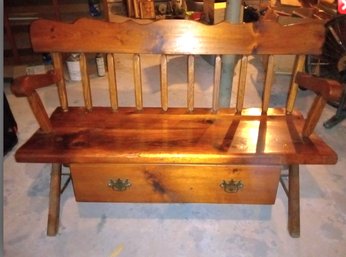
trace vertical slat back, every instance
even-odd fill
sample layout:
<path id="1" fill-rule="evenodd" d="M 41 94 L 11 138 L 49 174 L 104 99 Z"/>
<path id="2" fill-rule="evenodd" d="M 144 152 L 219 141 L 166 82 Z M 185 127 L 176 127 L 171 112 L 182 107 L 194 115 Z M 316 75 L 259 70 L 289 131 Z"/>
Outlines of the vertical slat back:
<path id="1" fill-rule="evenodd" d="M 68 109 L 68 100 L 66 90 L 65 80 L 63 79 L 61 79 L 58 83 L 57 81 L 58 92 L 60 103 L 61 106 L 64 111 L 67 111 Z M 63 76 L 64 72 L 64 66 L 62 61 L 62 57 L 61 53 L 51 53 L 54 67 L 57 74 L 58 75 L 62 78 L 65 76 Z"/>
<path id="2" fill-rule="evenodd" d="M 138 54 L 134 54 L 133 59 L 134 78 L 135 90 L 135 102 L 137 110 L 141 110 L 143 108 L 142 89 L 141 67 L 141 62 L 140 55 Z"/>
<path id="3" fill-rule="evenodd" d="M 268 58 L 265 77 L 262 103 L 262 113 L 266 113 L 269 107 L 271 92 L 272 85 L 273 81 L 274 71 L 274 57 L 273 55 L 269 55 Z"/>
<path id="4" fill-rule="evenodd" d="M 89 111 L 93 110 L 92 109 L 92 100 L 90 84 L 90 80 L 88 70 L 87 59 L 85 54 L 81 52 L 80 57 L 80 67 L 82 80 L 83 92 L 84 100 L 86 109 Z"/>
<path id="5" fill-rule="evenodd" d="M 273 78 L 273 55 L 287 55 L 298 54 L 292 78 L 291 87 L 286 105 L 288 113 L 292 112 L 298 87 L 294 82 L 296 72 L 302 68 L 305 54 L 320 54 L 324 38 L 325 29 L 323 22 L 309 21 L 289 26 L 283 26 L 275 22 L 265 20 L 254 23 L 232 24 L 225 22 L 213 26 L 209 26 L 193 21 L 168 19 L 142 24 L 131 21 L 119 23 L 113 23 L 90 19 L 80 19 L 71 24 L 46 20 L 39 20 L 32 23 L 30 30 L 32 46 L 36 52 L 70 53 L 81 52 L 81 69 L 85 106 L 90 111 L 92 107 L 92 99 L 86 59 L 85 55 L 99 53 L 105 54 L 110 53 L 134 55 L 133 60 L 133 66 L 135 93 L 135 106 L 140 111 L 143 107 L 141 68 L 141 55 L 154 54 L 161 55 L 160 73 L 161 77 L 161 105 L 163 110 L 168 110 L 168 72 L 167 55 L 187 55 L 187 109 L 192 111 L 197 100 L 194 98 L 195 70 L 196 55 L 212 55 L 216 56 L 214 75 L 214 84 L 211 107 L 215 112 L 219 107 L 220 82 L 221 70 L 221 55 L 242 55 L 241 60 L 238 89 L 235 107 L 239 114 L 244 107 L 244 102 L 247 70 L 248 56 L 255 54 L 264 55 L 269 55 L 262 99 L 262 112 L 266 113 L 269 107 L 271 86 Z M 111 107 L 115 111 L 118 107 L 118 96 L 114 55 L 107 54 L 108 67 L 108 77 Z M 61 105 L 65 111 L 68 107 L 65 85 L 62 81 L 58 86 Z M 56 67 L 62 70 L 61 56 L 54 54 L 54 60 Z M 305 35 L 304 39 L 294 36 L 303 33 Z M 95 34 L 99 35 L 95 41 Z"/>
<path id="6" fill-rule="evenodd" d="M 236 103 L 236 109 L 237 113 L 241 113 L 244 103 L 245 88 L 246 82 L 247 70 L 248 56 L 244 55 L 241 59 L 239 76 L 238 87 Z"/>
<path id="7" fill-rule="evenodd" d="M 118 98 L 117 89 L 116 74 L 116 70 L 114 57 L 112 53 L 108 53 L 107 56 L 108 76 L 109 90 L 111 107 L 113 111 L 116 111 L 118 108 Z"/>
<path id="8" fill-rule="evenodd" d="M 298 84 L 295 82 L 297 73 L 300 71 L 303 71 L 305 60 L 305 55 L 297 55 L 295 61 L 292 73 L 290 85 L 290 89 L 287 101 L 286 108 L 287 113 L 292 113 L 294 106 L 296 98 L 298 91 Z"/>
<path id="9" fill-rule="evenodd" d="M 217 55 L 215 59 L 214 78 L 213 84 L 214 82 L 213 88 L 212 109 L 215 113 L 218 110 L 219 106 L 219 96 L 220 92 L 221 74 L 222 64 L 222 60 L 220 55 Z"/>
<path id="10" fill-rule="evenodd" d="M 195 74 L 195 69 L 194 67 L 195 59 L 193 55 L 189 55 L 188 58 L 188 77 L 187 96 L 187 103 L 188 109 L 189 111 L 193 111 L 194 105 L 194 92 Z"/>
<path id="11" fill-rule="evenodd" d="M 162 56 L 161 54 L 160 65 L 160 75 L 161 99 L 161 106 L 164 111 L 167 111 L 168 107 L 168 79 L 167 60 L 167 56 L 163 54 Z"/>

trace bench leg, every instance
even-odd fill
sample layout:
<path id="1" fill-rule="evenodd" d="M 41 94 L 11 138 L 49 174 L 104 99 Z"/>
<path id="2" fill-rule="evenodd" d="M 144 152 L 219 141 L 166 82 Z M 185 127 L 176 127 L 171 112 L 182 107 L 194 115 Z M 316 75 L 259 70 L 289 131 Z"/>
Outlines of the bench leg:
<path id="1" fill-rule="evenodd" d="M 300 237 L 300 196 L 299 173 L 299 165 L 290 165 L 289 167 L 288 192 L 288 229 L 289 233 L 292 237 L 296 238 Z"/>
<path id="2" fill-rule="evenodd" d="M 52 164 L 51 179 L 50 185 L 49 206 L 48 218 L 47 235 L 50 236 L 54 236 L 57 234 L 59 225 L 60 202 L 60 198 L 61 176 L 61 164 L 55 163 Z"/>

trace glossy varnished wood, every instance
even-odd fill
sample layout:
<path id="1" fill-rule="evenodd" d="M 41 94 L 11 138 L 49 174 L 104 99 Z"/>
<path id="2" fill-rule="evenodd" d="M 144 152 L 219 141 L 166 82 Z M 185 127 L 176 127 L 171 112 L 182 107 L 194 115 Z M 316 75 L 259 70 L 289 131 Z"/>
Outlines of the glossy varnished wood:
<path id="1" fill-rule="evenodd" d="M 88 70 L 88 65 L 86 56 L 83 52 L 80 56 L 80 68 L 82 81 L 83 91 L 84 101 L 86 109 L 90 111 L 91 110 L 93 106 L 92 101 L 91 89 L 90 84 L 90 80 Z"/>
<path id="2" fill-rule="evenodd" d="M 289 188 L 288 229 L 293 238 L 299 236 L 299 164 L 334 164 L 337 160 L 337 154 L 313 132 L 326 102 L 339 100 L 343 89 L 339 83 L 315 78 L 298 72 L 303 71 L 305 55 L 310 54 L 320 54 L 324 38 L 324 23 L 314 20 L 284 27 L 273 21 L 260 21 L 255 23 L 231 24 L 225 22 L 211 26 L 188 20 L 164 20 L 140 24 L 130 21 L 119 23 L 109 23 L 99 20 L 81 19 L 71 24 L 45 20 L 33 21 L 31 28 L 31 39 L 35 52 L 52 52 L 55 70 L 44 75 L 26 76 L 16 79 L 12 86 L 13 92 L 19 96 L 27 96 L 40 128 L 16 153 L 16 161 L 53 163 L 51 182 L 48 233 L 53 236 L 57 233 L 59 217 L 59 192 L 61 164 L 67 164 L 71 167 L 75 193 L 77 201 L 146 202 L 266 203 L 274 203 L 281 167 L 289 167 Z M 110 103 L 108 107 L 93 106 L 86 55 L 90 53 L 103 53 L 107 55 Z M 297 54 L 285 107 L 270 108 L 270 100 L 275 54 Z M 196 108 L 194 104 L 195 68 L 195 55 L 216 55 L 211 108 Z M 167 57 L 171 55 L 186 55 L 187 66 L 187 104 L 182 108 L 170 108 L 168 101 L 168 70 Z M 238 87 L 235 108 L 219 109 L 220 79 L 222 71 L 222 58 L 223 54 L 235 54 L 241 56 Z M 146 54 L 157 54 L 160 58 L 160 71 L 161 107 L 149 108 L 143 103 L 141 57 Z M 62 55 L 73 52 L 81 53 L 81 69 L 84 107 L 69 107 L 63 76 Z M 269 56 L 263 88 L 262 103 L 253 108 L 243 109 L 247 100 L 247 74 L 248 56 L 255 54 Z M 124 53 L 133 55 L 134 109 L 118 106 L 118 98 L 115 55 Z M 49 118 L 36 90 L 57 83 L 60 105 Z M 306 119 L 294 107 L 299 86 L 315 91 L 316 97 Z M 243 185 L 237 193 L 225 193 L 220 185 L 224 180 L 240 180 Z M 129 179 L 133 185 L 127 190 L 119 193 L 108 186 L 111 180 Z"/>
<path id="3" fill-rule="evenodd" d="M 39 96 L 37 92 L 33 91 L 27 98 L 31 108 L 40 126 L 41 130 L 45 133 L 51 133 L 53 130 L 51 122 L 47 113 Z"/>
<path id="4" fill-rule="evenodd" d="M 272 83 L 274 75 L 274 56 L 269 54 L 267 63 L 266 72 L 264 86 L 263 95 L 262 112 L 265 113 L 266 113 L 269 107 L 270 101 L 271 91 Z"/>
<path id="5" fill-rule="evenodd" d="M 194 92 L 195 74 L 195 58 L 193 55 L 189 55 L 188 58 L 188 73 L 187 71 L 188 77 L 187 96 L 187 107 L 189 111 L 193 111 L 194 105 Z"/>
<path id="6" fill-rule="evenodd" d="M 214 78 L 213 92 L 212 105 L 212 109 L 214 112 L 218 110 L 219 108 L 220 90 L 221 76 L 222 70 L 222 60 L 220 55 L 217 55 L 215 58 Z"/>
<path id="7" fill-rule="evenodd" d="M 297 165 L 290 165 L 289 168 L 289 175 L 288 202 L 288 230 L 291 236 L 295 238 L 299 237 L 300 235 L 300 193 L 299 170 L 299 166 Z"/>
<path id="8" fill-rule="evenodd" d="M 66 88 L 65 81 L 64 79 L 61 79 L 56 82 L 58 89 L 59 98 L 61 107 L 66 111 L 68 110 L 68 100 Z M 62 55 L 59 53 L 52 53 L 52 57 L 53 61 L 54 69 L 59 78 L 63 78 L 64 70 L 64 66 L 62 58 Z"/>
<path id="9" fill-rule="evenodd" d="M 246 86 L 247 70 L 248 56 L 243 56 L 241 59 L 240 64 L 239 77 L 237 93 L 236 106 L 237 111 L 239 114 L 242 110 L 244 105 L 245 92 Z"/>
<path id="10" fill-rule="evenodd" d="M 48 216 L 47 235 L 50 236 L 54 236 L 57 234 L 59 226 L 60 206 L 60 198 L 61 176 L 61 166 L 63 166 L 59 163 L 53 163 L 52 165 L 51 176 L 50 186 L 49 205 Z"/>
<path id="11" fill-rule="evenodd" d="M 77 201 L 110 202 L 167 202 L 180 203 L 184 202 L 207 203 L 235 203 L 258 204 L 273 204 L 275 201 L 280 173 L 280 166 L 275 166 L 271 167 L 265 166 L 228 166 L 218 165 L 214 166 L 200 165 L 195 166 L 183 165 L 134 165 L 130 164 L 126 165 L 122 164 L 73 164 L 71 167 L 72 178 L 74 182 L 74 190 Z M 237 182 L 240 181 L 244 186 L 237 192 L 227 192 L 220 186 L 224 180 L 228 182 L 232 179 Z M 116 179 L 128 180 L 131 185 L 129 188 L 123 191 L 117 191 L 108 186 L 110 180 L 118 180 Z"/>
<path id="12" fill-rule="evenodd" d="M 161 91 L 161 106 L 164 111 L 166 111 L 168 108 L 168 73 L 167 60 L 167 56 L 165 55 L 161 55 L 160 66 L 160 79 L 161 85 L 160 83 Z"/>
<path id="13" fill-rule="evenodd" d="M 246 55 L 253 54 L 318 54 L 324 39 L 324 29 L 321 22 L 316 21 L 288 26 L 283 26 L 273 21 L 264 21 L 256 23 L 232 24 L 225 22 L 211 26 L 188 20 L 162 20 L 146 24 L 138 24 L 132 21 L 121 23 L 111 23 L 83 18 L 72 24 L 65 24 L 53 21 L 43 20 L 35 21 L 31 27 L 31 35 L 33 50 L 41 52 L 107 52 L 130 53 L 183 54 L 242 54 Z M 296 36 L 304 30 L 304 38 Z"/>
<path id="14" fill-rule="evenodd" d="M 107 55 L 108 74 L 109 92 L 110 96 L 110 100 L 111 106 L 113 111 L 116 111 L 118 107 L 118 94 L 117 89 L 116 70 L 115 63 L 113 54 L 109 53 Z"/>
<path id="15" fill-rule="evenodd" d="M 40 88 L 46 87 L 56 83 L 60 81 L 62 78 L 60 73 L 53 71 L 51 71 L 46 74 L 40 74 L 28 76 L 22 76 L 15 79 L 11 86 L 11 89 L 13 93 L 17 96 L 30 96 L 36 90 Z"/>
<path id="16" fill-rule="evenodd" d="M 290 85 L 290 89 L 288 95 L 287 103 L 286 105 L 287 109 L 287 113 L 291 113 L 293 111 L 295 104 L 296 99 L 298 92 L 298 84 L 296 81 L 296 77 L 298 73 L 299 72 L 303 71 L 304 67 L 305 59 L 305 55 L 296 55 L 296 57 L 294 63 L 291 79 Z"/>
<path id="17" fill-rule="evenodd" d="M 143 107 L 142 85 L 141 68 L 141 59 L 139 54 L 134 54 L 133 59 L 133 72 L 134 76 L 135 94 L 135 102 L 137 110 L 141 110 Z"/>
<path id="18" fill-rule="evenodd" d="M 213 114 L 211 110 L 205 109 L 196 109 L 192 114 L 186 109 L 178 109 L 170 108 L 167 112 L 154 108 L 147 108 L 140 112 L 133 108 L 119 108 L 115 114 L 109 107 L 94 107 L 92 113 L 83 108 L 71 108 L 69 112 L 65 113 L 60 108 L 55 111 L 51 118 L 54 134 L 46 135 L 38 132 L 17 152 L 16 157 L 18 161 L 32 162 L 91 163 L 95 162 L 100 163 L 118 162 L 123 163 L 187 163 L 260 164 L 277 165 L 293 163 L 315 164 L 320 163 L 335 163 L 337 158 L 335 153 L 320 139 L 314 134 L 308 139 L 302 138 L 301 133 L 304 120 L 299 114 L 286 116 L 284 110 L 269 109 L 266 117 L 261 116 L 261 109 L 244 110 L 241 115 L 235 115 L 235 110 L 231 109 Z M 257 144 L 262 144 L 263 151 L 257 152 Z"/>

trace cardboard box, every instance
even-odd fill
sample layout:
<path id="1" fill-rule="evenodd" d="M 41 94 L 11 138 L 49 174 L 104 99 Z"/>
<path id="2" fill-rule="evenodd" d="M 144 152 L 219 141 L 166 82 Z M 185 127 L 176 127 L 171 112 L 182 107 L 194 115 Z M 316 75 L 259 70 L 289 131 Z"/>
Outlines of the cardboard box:
<path id="1" fill-rule="evenodd" d="M 212 24 L 216 24 L 221 22 L 225 20 L 226 4 L 228 3 L 224 2 L 217 2 L 216 4 L 215 0 L 204 0 L 204 4 L 203 9 L 207 23 Z"/>

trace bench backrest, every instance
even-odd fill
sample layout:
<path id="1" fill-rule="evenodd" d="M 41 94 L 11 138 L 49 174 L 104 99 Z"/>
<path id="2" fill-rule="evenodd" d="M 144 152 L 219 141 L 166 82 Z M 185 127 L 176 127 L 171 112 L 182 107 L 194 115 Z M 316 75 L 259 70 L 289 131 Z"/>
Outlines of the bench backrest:
<path id="1" fill-rule="evenodd" d="M 146 24 L 138 24 L 132 21 L 121 23 L 111 23 L 83 18 L 72 24 L 68 24 L 54 21 L 40 20 L 33 22 L 31 29 L 31 38 L 34 51 L 52 53 L 55 68 L 62 78 L 64 68 L 62 54 L 76 52 L 81 53 L 81 68 L 85 107 L 89 110 L 93 108 L 86 54 L 91 53 L 104 53 L 107 57 L 109 90 L 110 94 L 110 106 L 115 111 L 118 107 L 118 99 L 116 75 L 116 64 L 113 53 L 120 53 L 133 54 L 133 64 L 135 96 L 135 106 L 140 111 L 143 107 L 141 72 L 141 55 L 146 54 L 161 54 L 160 76 L 161 88 L 161 106 L 163 110 L 169 109 L 168 96 L 168 77 L 167 55 L 187 55 L 187 108 L 192 112 L 194 108 L 195 55 L 215 55 L 214 80 L 211 110 L 217 111 L 219 107 L 220 81 L 222 70 L 222 55 L 236 55 L 240 56 L 241 65 L 235 107 L 239 114 L 243 108 L 245 95 L 246 79 L 248 56 L 256 54 L 264 56 L 268 58 L 262 98 L 262 112 L 266 114 L 270 101 L 270 94 L 273 77 L 274 55 L 296 55 L 292 78 L 286 108 L 287 112 L 292 112 L 298 87 L 294 82 L 296 72 L 303 69 L 306 54 L 319 54 L 324 40 L 324 27 L 322 23 L 317 21 L 287 26 L 282 26 L 273 21 L 263 21 L 255 23 L 239 24 L 235 25 L 224 22 L 217 25 L 205 25 L 194 21 L 184 20 L 162 20 Z M 68 111 L 68 100 L 64 80 L 61 80 L 58 85 L 61 106 L 64 110 Z"/>

